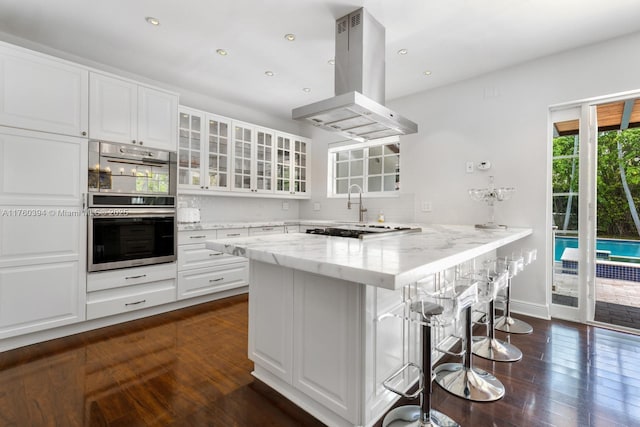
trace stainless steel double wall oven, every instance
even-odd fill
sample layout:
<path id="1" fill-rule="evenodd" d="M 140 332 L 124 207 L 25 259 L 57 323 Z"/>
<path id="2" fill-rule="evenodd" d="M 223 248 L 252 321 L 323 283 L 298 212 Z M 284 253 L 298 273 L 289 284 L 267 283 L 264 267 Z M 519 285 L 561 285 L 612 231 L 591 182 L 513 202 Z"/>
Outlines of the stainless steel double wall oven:
<path id="1" fill-rule="evenodd" d="M 88 204 L 88 271 L 92 272 L 175 261 L 177 257 L 176 198 L 176 156 L 173 152 L 100 141 L 89 141 Z"/>

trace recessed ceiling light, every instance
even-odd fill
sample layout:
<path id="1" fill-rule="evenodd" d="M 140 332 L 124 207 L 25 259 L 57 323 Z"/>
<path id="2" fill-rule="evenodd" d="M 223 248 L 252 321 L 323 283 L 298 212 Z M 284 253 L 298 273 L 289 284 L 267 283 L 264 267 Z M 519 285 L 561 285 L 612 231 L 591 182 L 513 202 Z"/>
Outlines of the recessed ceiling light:
<path id="1" fill-rule="evenodd" d="M 307 93 L 311 92 L 311 88 L 303 88 L 302 90 Z"/>
<path id="2" fill-rule="evenodd" d="M 272 71 L 266 71 L 263 73 L 267 76 L 271 77 L 275 75 L 276 74 Z"/>
<path id="3" fill-rule="evenodd" d="M 429 70 L 425 70 L 423 73 L 424 75 L 429 76 L 433 73 Z"/>
<path id="4" fill-rule="evenodd" d="M 397 51 L 399 52 L 396 52 L 400 55 L 404 55 L 408 54 L 408 50 L 404 48 Z"/>
<path id="5" fill-rule="evenodd" d="M 223 56 L 227 56 L 228 54 L 228 52 L 224 49 L 217 49 L 216 51 L 219 55 Z"/>
<path id="6" fill-rule="evenodd" d="M 331 65 L 335 65 L 335 59 L 330 59 L 329 61 L 328 59 L 328 64 Z"/>
<path id="7" fill-rule="evenodd" d="M 156 26 L 160 25 L 160 21 L 156 18 L 152 17 L 146 17 L 145 20 L 150 24 Z"/>
<path id="8" fill-rule="evenodd" d="M 295 35 L 290 33 L 284 36 L 285 39 L 289 41 L 294 41 L 295 39 Z"/>

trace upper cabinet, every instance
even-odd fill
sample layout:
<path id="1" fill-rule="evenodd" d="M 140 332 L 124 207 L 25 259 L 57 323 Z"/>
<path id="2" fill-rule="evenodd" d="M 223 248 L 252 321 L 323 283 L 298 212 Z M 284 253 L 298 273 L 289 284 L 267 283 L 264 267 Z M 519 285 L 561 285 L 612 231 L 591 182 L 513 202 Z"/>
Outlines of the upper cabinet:
<path id="1" fill-rule="evenodd" d="M 0 44 L 0 125 L 74 136 L 87 136 L 88 128 L 88 72 L 86 68 L 56 58 L 4 44 Z"/>
<path id="2" fill-rule="evenodd" d="M 178 96 L 172 93 L 137 84 L 133 82 L 93 72 L 89 75 L 89 97 L 90 101 L 89 112 L 89 136 L 94 139 L 148 146 L 154 148 L 172 151 L 176 151 L 177 143 L 177 126 Z"/>
<path id="3" fill-rule="evenodd" d="M 297 136 L 281 133 L 274 130 L 180 106 L 179 135 L 179 190 L 183 192 L 208 190 L 225 191 L 230 195 L 252 195 L 268 197 L 305 198 L 309 197 L 307 180 L 308 172 L 308 151 L 310 140 Z"/>
<path id="4" fill-rule="evenodd" d="M 273 172 L 275 132 L 269 129 L 259 127 L 246 123 L 233 121 L 233 169 L 232 190 L 256 193 L 269 194 L 274 192 L 274 176 Z"/>
<path id="5" fill-rule="evenodd" d="M 179 137 L 178 160 L 178 183 L 181 189 L 200 190 L 229 190 L 230 126 L 230 120 L 200 111 L 181 106 L 179 110 Z"/>
<path id="6" fill-rule="evenodd" d="M 299 195 L 304 195 L 308 194 L 308 150 L 309 140 L 305 138 L 284 134 L 276 134 L 276 193 L 282 194 Z"/>

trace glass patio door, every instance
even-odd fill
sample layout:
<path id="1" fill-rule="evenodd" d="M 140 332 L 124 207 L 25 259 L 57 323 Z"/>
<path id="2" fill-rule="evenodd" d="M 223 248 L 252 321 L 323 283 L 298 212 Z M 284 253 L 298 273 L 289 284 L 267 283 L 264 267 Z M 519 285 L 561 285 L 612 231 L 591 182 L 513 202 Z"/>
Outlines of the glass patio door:
<path id="1" fill-rule="evenodd" d="M 595 263 L 595 174 L 596 160 L 595 151 L 597 135 L 595 109 L 587 104 L 551 112 L 552 134 L 551 206 L 552 224 L 551 236 L 552 248 L 552 276 L 550 294 L 551 317 L 583 322 L 593 320 L 594 302 L 593 298 Z"/>

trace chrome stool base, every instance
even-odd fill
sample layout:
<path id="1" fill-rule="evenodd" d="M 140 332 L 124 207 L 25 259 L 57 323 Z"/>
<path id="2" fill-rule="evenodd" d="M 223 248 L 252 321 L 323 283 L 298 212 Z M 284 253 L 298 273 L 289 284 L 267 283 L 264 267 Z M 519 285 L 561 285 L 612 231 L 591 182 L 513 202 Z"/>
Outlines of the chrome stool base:
<path id="1" fill-rule="evenodd" d="M 531 334 L 533 331 L 533 327 L 527 323 L 521 320 L 513 318 L 509 316 L 503 316 L 496 319 L 495 329 L 503 332 L 515 334 Z"/>
<path id="2" fill-rule="evenodd" d="M 505 387 L 496 377 L 489 373 L 478 368 L 465 368 L 465 366 L 459 363 L 446 363 L 436 367 L 434 371 L 436 376 L 435 381 L 444 389 L 450 393 L 468 400 L 483 402 L 489 402 L 498 400 L 504 396 L 505 392 Z M 472 357 L 470 353 L 467 357 Z"/>
<path id="3" fill-rule="evenodd" d="M 474 355 L 493 361 L 504 362 L 515 362 L 521 360 L 523 356 L 522 352 L 515 346 L 507 342 L 493 338 L 478 336 L 473 337 L 472 351 Z"/>
<path id="4" fill-rule="evenodd" d="M 459 424 L 446 415 L 433 409 L 430 410 L 430 417 L 429 422 L 421 422 L 420 418 L 421 414 L 421 407 L 416 405 L 408 405 L 398 407 L 390 411 L 384 418 L 382 426 L 385 427 L 404 427 L 408 426 L 423 427 L 459 427 Z"/>

